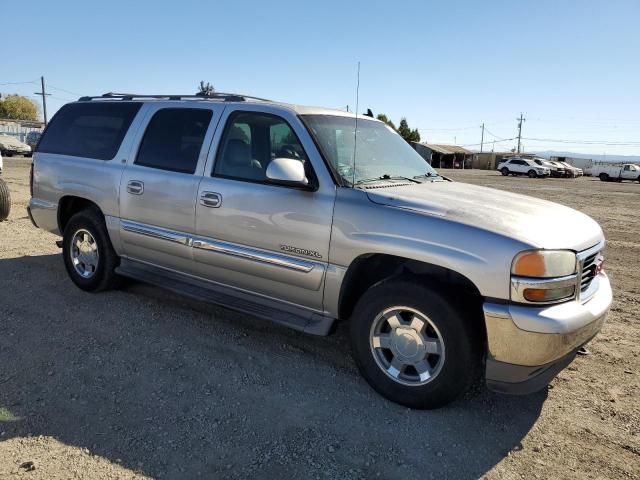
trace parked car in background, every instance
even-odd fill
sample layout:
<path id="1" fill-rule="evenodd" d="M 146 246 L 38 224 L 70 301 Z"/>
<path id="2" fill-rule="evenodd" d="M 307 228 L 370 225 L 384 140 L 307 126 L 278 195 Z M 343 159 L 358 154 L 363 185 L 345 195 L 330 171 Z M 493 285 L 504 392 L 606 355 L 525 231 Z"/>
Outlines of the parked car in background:
<path id="1" fill-rule="evenodd" d="M 548 164 L 549 163 L 557 168 L 557 174 L 559 178 L 567 177 L 567 172 L 565 167 L 560 162 L 552 160 L 548 160 Z"/>
<path id="2" fill-rule="evenodd" d="M 32 153 L 35 149 L 42 134 L 42 132 L 33 130 L 35 131 L 28 132 L 25 139 L 25 143 L 31 147 L 31 149 Z M 31 153 L 24 155 L 27 156 L 31 156 Z"/>
<path id="3" fill-rule="evenodd" d="M 550 169 L 551 175 L 553 177 L 564 177 L 565 171 L 563 167 L 556 165 L 549 161 L 543 158 L 534 158 L 532 159 L 538 166 L 546 167 Z"/>
<path id="4" fill-rule="evenodd" d="M 597 165 L 592 167 L 592 175 L 599 177 L 601 181 L 616 181 L 620 182 L 624 180 L 636 181 L 640 182 L 640 166 L 633 164 L 625 164 L 621 165 L 613 165 L 609 166 L 605 165 Z"/>
<path id="5" fill-rule="evenodd" d="M 31 147 L 12 136 L 4 134 L 0 134 L 0 153 L 6 157 L 10 157 L 14 155 L 27 155 L 31 153 Z"/>
<path id="6" fill-rule="evenodd" d="M 572 178 L 576 178 L 582 176 L 583 176 L 583 170 L 579 168 L 575 167 L 571 165 L 566 162 L 557 162 L 564 166 L 566 174 L 567 172 L 569 173 L 565 176 Z"/>
<path id="7" fill-rule="evenodd" d="M 526 175 L 531 178 L 542 177 L 547 177 L 551 175 L 551 171 L 549 167 L 536 164 L 532 159 L 517 157 L 511 157 L 499 163 L 497 168 L 504 176 L 513 175 Z"/>

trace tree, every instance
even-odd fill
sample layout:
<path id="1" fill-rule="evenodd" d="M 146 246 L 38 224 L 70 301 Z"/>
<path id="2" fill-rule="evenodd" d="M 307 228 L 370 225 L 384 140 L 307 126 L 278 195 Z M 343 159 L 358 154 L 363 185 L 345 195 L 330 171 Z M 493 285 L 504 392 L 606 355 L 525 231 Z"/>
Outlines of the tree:
<path id="1" fill-rule="evenodd" d="M 396 131 L 397 131 L 395 124 L 384 114 L 378 114 L 377 117 L 377 119 L 383 122 L 389 126 L 391 128 Z"/>
<path id="2" fill-rule="evenodd" d="M 215 94 L 215 90 L 213 86 L 208 82 L 200 81 L 197 94 L 195 95 L 202 96 L 210 96 L 214 94 Z"/>
<path id="3" fill-rule="evenodd" d="M 414 142 L 419 142 L 421 138 L 419 133 L 417 129 L 410 129 L 407 120 L 403 117 L 400 122 L 397 132 L 409 143 Z"/>
<path id="4" fill-rule="evenodd" d="M 38 105 L 27 97 L 16 95 L 10 95 L 5 98 L 0 100 L 0 118 L 16 120 L 23 120 L 38 121 L 39 108 Z"/>

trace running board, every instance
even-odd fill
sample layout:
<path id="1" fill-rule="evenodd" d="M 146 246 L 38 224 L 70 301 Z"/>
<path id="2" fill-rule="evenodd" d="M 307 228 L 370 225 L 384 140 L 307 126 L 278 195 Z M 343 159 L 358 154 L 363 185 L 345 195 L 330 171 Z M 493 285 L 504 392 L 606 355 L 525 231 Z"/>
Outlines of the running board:
<path id="1" fill-rule="evenodd" d="M 122 258 L 120 266 L 115 269 L 117 274 L 139 281 L 157 286 L 194 299 L 222 306 L 240 312 L 264 319 L 310 334 L 323 336 L 328 335 L 334 322 L 333 318 L 298 307 L 248 293 L 201 279 L 185 275 L 161 268 Z"/>

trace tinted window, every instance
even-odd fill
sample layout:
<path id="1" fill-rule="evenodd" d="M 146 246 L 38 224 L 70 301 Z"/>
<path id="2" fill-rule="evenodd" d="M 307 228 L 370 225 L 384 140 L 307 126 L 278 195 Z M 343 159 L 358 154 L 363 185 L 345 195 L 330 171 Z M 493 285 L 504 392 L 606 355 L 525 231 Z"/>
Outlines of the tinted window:
<path id="1" fill-rule="evenodd" d="M 168 108 L 157 111 L 149 123 L 138 152 L 135 164 L 155 168 L 185 173 L 194 173 L 204 138 L 212 116 L 212 111 L 207 109 Z"/>
<path id="2" fill-rule="evenodd" d="M 244 180 L 257 181 L 264 181 L 267 167 L 273 158 L 289 158 L 300 160 L 308 168 L 307 157 L 299 140 L 287 122 L 281 118 L 273 115 L 249 112 L 237 112 L 229 118 L 218 152 L 215 164 L 214 175 Z"/>
<path id="3" fill-rule="evenodd" d="M 41 152 L 76 156 L 104 160 L 110 160 L 114 158 L 126 133 L 141 105 L 140 103 L 126 102 L 88 102 L 67 104 L 60 109 L 46 129 L 38 145 L 37 151 Z"/>

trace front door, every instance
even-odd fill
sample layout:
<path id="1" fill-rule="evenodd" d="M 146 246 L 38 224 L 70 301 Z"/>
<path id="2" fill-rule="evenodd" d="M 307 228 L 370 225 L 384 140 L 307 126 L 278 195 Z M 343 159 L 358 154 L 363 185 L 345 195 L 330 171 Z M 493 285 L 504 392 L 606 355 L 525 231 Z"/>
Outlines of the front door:
<path id="1" fill-rule="evenodd" d="M 197 192 L 209 145 L 220 113 L 210 106 L 175 107 L 164 104 L 156 105 L 148 104 L 148 124 L 139 139 L 121 179 L 120 192 L 120 224 L 123 247 L 126 257 L 185 272 L 191 272 L 193 267 L 192 253 L 190 243 L 195 230 L 195 205 Z"/>
<path id="2" fill-rule="evenodd" d="M 306 129 L 294 114 L 286 118 L 269 112 L 268 106 L 247 105 L 244 109 L 225 112 L 225 128 L 217 133 L 207 166 L 199 187 L 196 208 L 196 231 L 193 253 L 200 275 L 223 284 L 261 294 L 270 298 L 321 310 L 325 272 L 327 267 L 333 207 L 336 193 L 335 186 L 322 162 Z M 302 162 L 314 189 L 302 189 L 269 184 L 264 173 L 272 159 L 280 157 L 293 158 Z"/>

